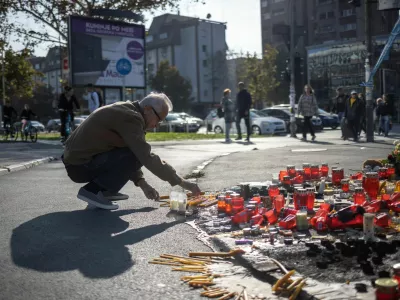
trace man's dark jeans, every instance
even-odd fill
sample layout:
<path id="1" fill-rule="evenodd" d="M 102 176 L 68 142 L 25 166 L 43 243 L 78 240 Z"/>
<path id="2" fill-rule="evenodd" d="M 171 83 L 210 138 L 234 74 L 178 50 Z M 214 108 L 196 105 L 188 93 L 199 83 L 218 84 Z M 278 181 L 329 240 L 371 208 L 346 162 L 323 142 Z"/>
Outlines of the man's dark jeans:
<path id="1" fill-rule="evenodd" d="M 358 119 L 354 119 L 356 120 L 347 120 L 347 125 L 348 127 L 351 131 L 353 135 L 354 140 L 356 141 L 358 140 L 358 136 L 360 124 L 360 120 Z"/>
<path id="2" fill-rule="evenodd" d="M 82 183 L 93 182 L 108 191 L 115 193 L 119 191 L 132 177 L 132 175 L 140 169 L 142 165 L 133 153 L 129 148 L 117 148 L 110 151 L 99 154 L 93 157 L 91 161 L 85 164 L 79 165 L 65 165 L 68 175 L 71 179 L 73 181 L 77 183 Z"/>
<path id="3" fill-rule="evenodd" d="M 243 137 L 242 136 L 240 122 L 241 124 L 241 119 L 244 118 L 246 127 L 247 129 L 247 138 L 250 138 L 251 133 L 250 122 L 250 113 L 251 112 L 247 111 L 247 115 L 245 115 L 245 112 L 239 111 L 237 114 L 236 123 L 237 133 L 239 138 Z"/>
<path id="4" fill-rule="evenodd" d="M 72 111 L 61 111 L 59 112 L 61 125 L 60 128 L 60 135 L 63 137 L 67 136 L 66 135 L 66 125 L 68 116 L 68 112 L 70 115 L 72 124 L 74 124 L 74 115 Z M 72 128 L 69 129 L 72 131 Z"/>
<path id="5" fill-rule="evenodd" d="M 307 130 L 309 130 L 312 137 L 316 136 L 315 135 L 315 134 L 312 122 L 312 116 L 304 116 L 303 131 L 303 138 L 306 138 L 307 134 Z"/>

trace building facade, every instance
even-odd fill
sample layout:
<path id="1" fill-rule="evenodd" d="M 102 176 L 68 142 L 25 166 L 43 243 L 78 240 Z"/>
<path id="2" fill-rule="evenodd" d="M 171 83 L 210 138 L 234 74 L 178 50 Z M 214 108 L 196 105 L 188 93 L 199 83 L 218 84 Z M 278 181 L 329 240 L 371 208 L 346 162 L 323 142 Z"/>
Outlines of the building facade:
<path id="1" fill-rule="evenodd" d="M 154 18 L 147 35 L 146 42 L 146 58 L 148 82 L 150 83 L 150 78 L 156 74 L 158 66 L 161 62 L 166 60 L 178 69 L 181 75 L 190 81 L 192 86 L 192 110 L 199 112 L 220 102 L 223 89 L 226 87 L 226 55 L 227 47 L 225 35 L 226 27 L 224 23 L 215 22 L 201 19 L 170 14 L 165 14 Z M 152 90 L 150 84 L 148 89 Z"/>
<path id="2" fill-rule="evenodd" d="M 290 35 L 277 35 L 276 24 L 285 24 L 290 26 L 290 9 L 294 4 L 296 52 L 304 61 L 304 72 L 307 76 L 296 76 L 296 82 L 307 80 L 313 87 L 321 104 L 327 107 L 336 93 L 336 88 L 340 86 L 349 92 L 354 89 L 361 92 L 360 83 L 365 80 L 365 70 L 364 66 L 366 54 L 365 39 L 365 30 L 364 1 L 360 1 L 360 6 L 356 7 L 347 0 L 261 0 L 262 36 L 263 44 L 269 43 L 277 47 L 290 41 Z M 372 3 L 372 17 L 371 21 L 373 38 L 372 64 L 377 60 L 392 29 L 398 17 L 398 11 L 377 11 L 377 3 Z M 397 61 L 398 46 L 394 45 L 389 59 L 383 64 L 382 69 L 377 75 L 374 90 L 377 95 L 381 93 L 395 93 L 392 86 L 396 86 L 392 81 L 398 82 L 400 70 Z M 300 94 L 296 88 L 297 99 Z"/>

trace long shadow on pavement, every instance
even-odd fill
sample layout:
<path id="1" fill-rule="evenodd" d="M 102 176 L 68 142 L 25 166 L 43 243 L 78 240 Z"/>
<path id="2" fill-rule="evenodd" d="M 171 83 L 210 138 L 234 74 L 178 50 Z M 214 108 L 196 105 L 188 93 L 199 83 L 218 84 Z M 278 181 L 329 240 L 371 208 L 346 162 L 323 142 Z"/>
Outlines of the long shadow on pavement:
<path id="1" fill-rule="evenodd" d="M 91 278 L 110 278 L 124 272 L 133 267 L 134 263 L 126 245 L 135 244 L 160 233 L 181 222 L 177 221 L 168 223 L 155 224 L 122 232 L 129 227 L 129 223 L 119 218 L 124 215 L 140 212 L 150 212 L 156 208 L 146 207 L 141 209 L 123 210 L 114 212 L 101 210 L 86 210 L 66 212 L 57 212 L 44 215 L 31 220 L 14 229 L 10 242 L 13 262 L 18 266 L 42 272 L 56 272 L 73 270 L 77 269 L 85 276 Z"/>

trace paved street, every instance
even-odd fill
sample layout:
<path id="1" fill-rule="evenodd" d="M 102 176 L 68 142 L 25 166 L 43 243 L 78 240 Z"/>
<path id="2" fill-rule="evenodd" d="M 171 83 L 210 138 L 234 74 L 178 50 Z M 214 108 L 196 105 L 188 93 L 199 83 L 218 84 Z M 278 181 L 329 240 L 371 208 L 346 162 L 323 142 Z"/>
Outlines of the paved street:
<path id="1" fill-rule="evenodd" d="M 86 205 L 75 197 L 80 185 L 72 183 L 67 177 L 61 162 L 56 161 L 27 170 L 8 174 L 0 177 L 0 267 L 1 299 L 201 299 L 198 292 L 193 292 L 179 281 L 180 273 L 170 271 L 170 267 L 147 264 L 149 260 L 163 253 L 183 255 L 191 251 L 209 251 L 208 247 L 197 240 L 195 229 L 166 217 L 168 210 L 151 201 L 146 200 L 139 189 L 132 184 L 125 185 L 123 191 L 132 197 L 127 201 L 120 202 L 120 209 L 116 211 L 86 210 Z M 244 181 L 268 179 L 281 168 L 291 163 L 299 165 L 303 162 L 327 162 L 332 165 L 339 162 L 348 170 L 358 168 L 367 157 L 384 157 L 391 148 L 392 139 L 378 138 L 375 144 L 344 142 L 339 139 L 340 132 L 336 130 L 319 134 L 317 143 L 303 143 L 298 140 L 285 137 L 278 137 L 254 139 L 252 144 L 239 143 L 225 144 L 221 141 L 200 141 L 153 143 L 153 150 L 170 163 L 184 176 L 202 162 L 226 153 L 237 153 L 218 158 L 205 169 L 206 176 L 200 179 L 200 188 L 216 190 Z M 62 148 L 49 145 L 38 144 L 27 146 L 31 154 L 49 156 L 60 154 Z M 168 194 L 171 189 L 168 184 L 160 181 L 151 174 L 146 173 L 148 180 L 163 194 Z"/>

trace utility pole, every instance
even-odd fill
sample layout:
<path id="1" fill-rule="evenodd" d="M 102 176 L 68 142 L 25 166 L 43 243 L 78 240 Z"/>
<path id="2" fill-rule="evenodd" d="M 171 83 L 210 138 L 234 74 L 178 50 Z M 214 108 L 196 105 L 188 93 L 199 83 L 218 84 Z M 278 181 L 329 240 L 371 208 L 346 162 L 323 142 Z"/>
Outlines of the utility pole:
<path id="1" fill-rule="evenodd" d="M 291 111 L 290 118 L 290 127 L 291 137 L 296 137 L 296 129 L 295 106 L 295 78 L 294 69 L 295 63 L 294 65 L 295 41 L 295 9 L 294 11 L 295 4 L 295 0 L 291 0 L 290 10 L 291 14 L 290 25 L 290 59 L 289 57 L 290 63 L 290 93 L 289 95 Z"/>
<path id="2" fill-rule="evenodd" d="M 371 65 L 370 67 L 371 62 L 372 52 L 372 37 L 371 24 L 372 20 L 371 18 L 372 14 L 371 7 L 371 0 L 365 0 L 364 4 L 365 10 L 365 42 L 367 50 L 367 56 L 365 62 L 365 79 L 367 83 L 369 79 L 371 71 Z M 366 122 L 367 138 L 367 142 L 374 142 L 374 131 L 373 108 L 373 84 L 369 85 L 367 84 L 365 89 L 366 99 Z"/>

